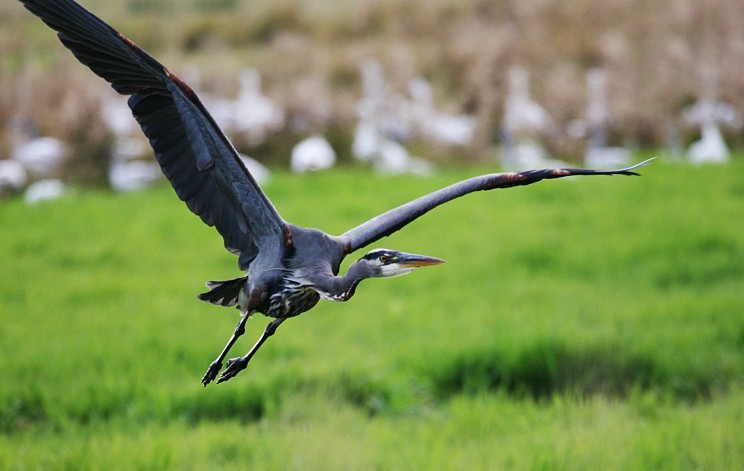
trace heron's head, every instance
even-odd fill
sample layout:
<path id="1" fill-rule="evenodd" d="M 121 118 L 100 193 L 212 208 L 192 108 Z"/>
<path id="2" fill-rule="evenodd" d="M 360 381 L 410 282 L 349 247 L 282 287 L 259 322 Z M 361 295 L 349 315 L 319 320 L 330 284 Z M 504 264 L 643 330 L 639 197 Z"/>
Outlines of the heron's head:
<path id="1" fill-rule="evenodd" d="M 415 269 L 420 267 L 436 265 L 443 263 L 445 261 L 434 257 L 406 253 L 388 249 L 374 249 L 357 261 L 366 265 L 371 272 L 373 277 L 392 277 L 404 275 L 409 273 Z"/>

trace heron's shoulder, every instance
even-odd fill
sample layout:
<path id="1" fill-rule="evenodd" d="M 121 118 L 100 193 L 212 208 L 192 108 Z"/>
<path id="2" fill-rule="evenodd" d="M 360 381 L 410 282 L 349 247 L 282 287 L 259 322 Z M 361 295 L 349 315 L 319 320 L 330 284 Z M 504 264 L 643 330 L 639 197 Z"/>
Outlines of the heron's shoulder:
<path id="1" fill-rule="evenodd" d="M 332 273 L 336 271 L 338 266 L 345 256 L 345 250 L 344 245 L 339 238 L 328 234 L 322 230 L 300 226 L 288 225 L 289 232 L 292 243 L 290 256 L 298 263 L 303 265 L 317 263 L 330 265 Z"/>

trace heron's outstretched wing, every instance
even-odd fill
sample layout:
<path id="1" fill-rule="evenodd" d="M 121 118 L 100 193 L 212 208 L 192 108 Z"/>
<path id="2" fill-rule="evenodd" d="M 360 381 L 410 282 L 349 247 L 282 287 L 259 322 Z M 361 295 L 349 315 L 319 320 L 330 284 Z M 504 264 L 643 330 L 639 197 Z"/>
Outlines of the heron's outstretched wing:
<path id="1" fill-rule="evenodd" d="M 286 224 L 240 160 L 239 155 L 190 87 L 140 48 L 100 19 L 72 0 L 21 0 L 24 6 L 57 32 L 62 43 L 69 48 L 78 60 L 109 82 L 116 91 L 129 96 L 129 106 L 150 142 L 160 166 L 181 200 L 208 225 L 215 227 L 222 236 L 228 249 L 240 255 L 239 263 L 243 269 L 264 248 L 280 249 L 285 240 Z"/>
<path id="2" fill-rule="evenodd" d="M 650 159 L 628 168 L 616 170 L 558 169 L 546 169 L 484 175 L 462 181 L 419 198 L 382 214 L 339 236 L 345 247 L 347 254 L 355 251 L 397 231 L 409 223 L 438 206 L 457 198 L 476 191 L 482 191 L 519 186 L 529 185 L 545 179 L 554 179 L 577 175 L 639 175 L 633 171 L 654 159 Z"/>

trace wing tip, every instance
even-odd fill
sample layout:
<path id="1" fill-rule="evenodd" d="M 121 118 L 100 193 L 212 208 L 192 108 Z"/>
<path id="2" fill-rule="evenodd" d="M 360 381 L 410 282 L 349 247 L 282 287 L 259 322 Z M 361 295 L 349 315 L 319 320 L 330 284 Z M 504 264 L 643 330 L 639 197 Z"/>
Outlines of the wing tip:
<path id="1" fill-rule="evenodd" d="M 617 171 L 618 173 L 627 175 L 638 176 L 642 175 L 633 171 L 644 166 L 648 164 L 657 159 L 657 157 L 655 156 L 629 167 Z"/>

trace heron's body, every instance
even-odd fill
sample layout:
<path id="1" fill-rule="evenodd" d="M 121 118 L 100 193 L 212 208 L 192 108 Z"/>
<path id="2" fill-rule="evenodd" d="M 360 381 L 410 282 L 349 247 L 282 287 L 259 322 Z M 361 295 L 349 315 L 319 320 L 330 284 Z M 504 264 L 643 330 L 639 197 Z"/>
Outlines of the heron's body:
<path id="1" fill-rule="evenodd" d="M 128 104 L 154 150 L 158 163 L 181 200 L 208 225 L 214 226 L 223 238 L 226 248 L 238 256 L 238 267 L 247 273 L 242 277 L 222 282 L 207 282 L 210 291 L 199 295 L 200 299 L 223 306 L 237 306 L 242 316 L 230 340 L 201 380 L 205 386 L 217 377 L 227 353 L 244 331 L 245 321 L 257 311 L 273 319 L 257 342 L 245 356 L 231 359 L 218 380 L 223 382 L 240 372 L 264 342 L 285 319 L 296 316 L 314 307 L 322 298 L 334 301 L 346 301 L 353 295 L 359 283 L 366 278 L 400 276 L 417 268 L 443 263 L 441 259 L 384 249 L 374 249 L 353 263 L 345 274 L 339 275 L 340 264 L 346 256 L 398 230 L 439 205 L 473 192 L 533 184 L 544 179 L 555 179 L 575 175 L 637 175 L 633 170 L 646 162 L 621 170 L 547 169 L 485 175 L 464 180 L 388 211 L 338 236 L 288 223 L 282 218 L 246 168 L 237 152 L 191 88 L 143 50 L 73 0 L 20 0 L 24 5 L 58 33 L 60 40 L 83 64 L 108 81 L 117 92 L 130 96 Z"/>
<path id="2" fill-rule="evenodd" d="M 288 224 L 287 228 L 291 243 L 279 257 L 260 255 L 250 263 L 245 277 L 234 280 L 233 287 L 228 296 L 234 303 L 213 302 L 210 298 L 210 292 L 199 295 L 202 300 L 224 305 L 236 305 L 242 312 L 255 311 L 273 318 L 287 318 L 296 316 L 314 307 L 322 297 L 334 300 L 346 300 L 343 289 L 333 290 L 340 264 L 345 256 L 342 244 L 338 239 L 314 229 L 309 229 Z M 307 259 L 305 255 L 318 253 L 335 254 L 335 257 L 328 257 L 321 259 Z M 214 286 L 219 282 L 209 282 Z"/>

